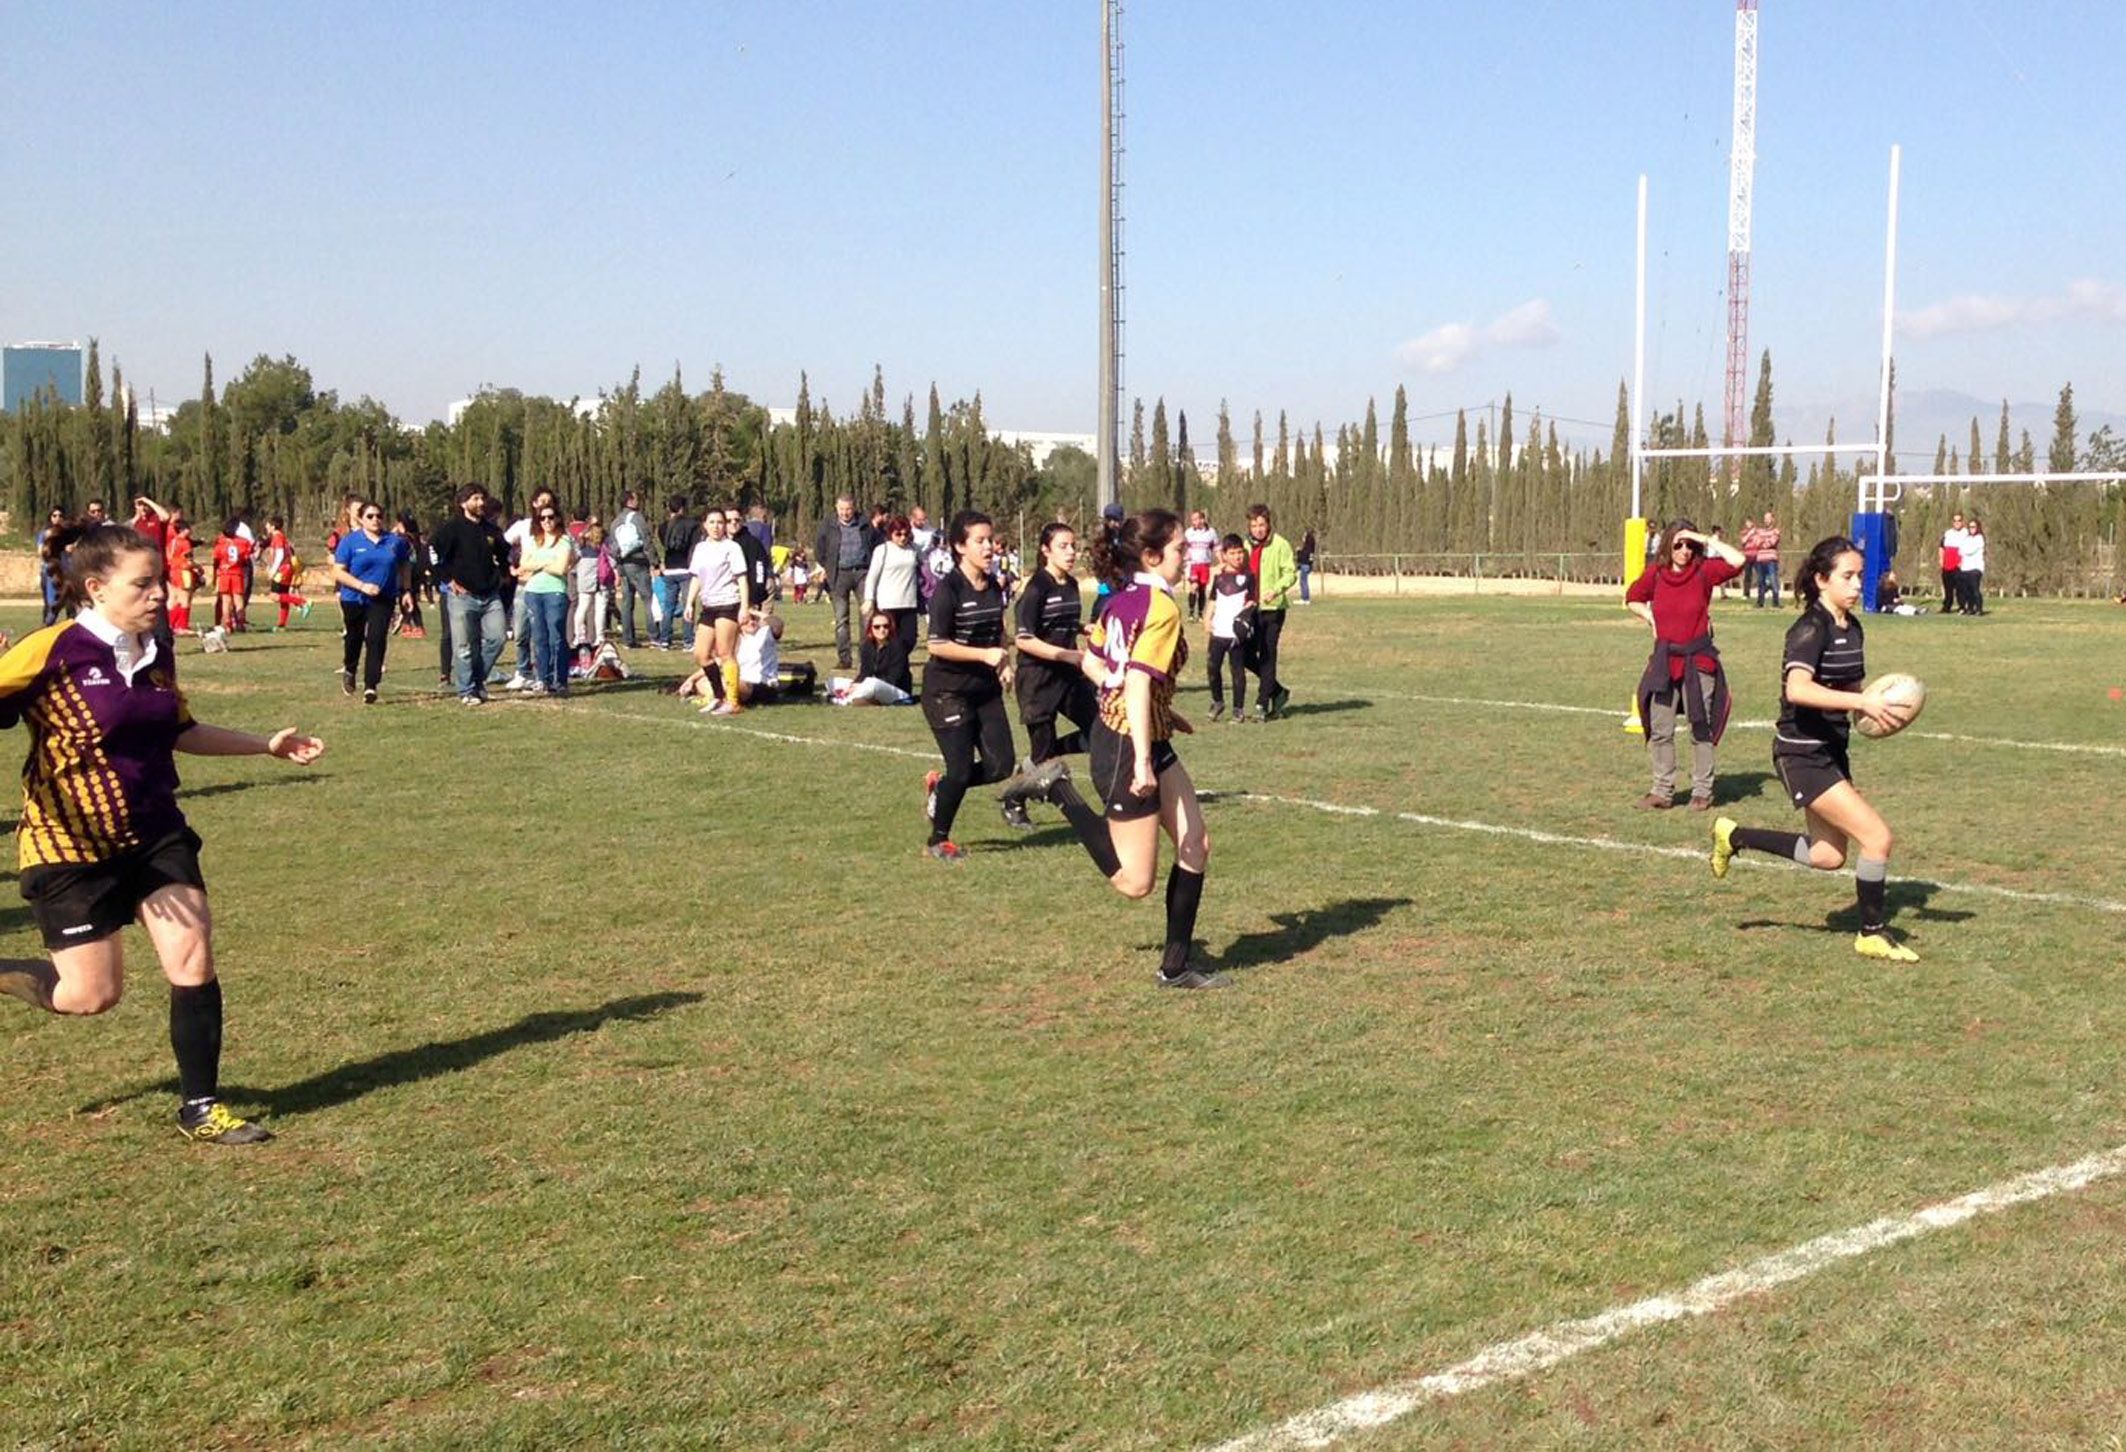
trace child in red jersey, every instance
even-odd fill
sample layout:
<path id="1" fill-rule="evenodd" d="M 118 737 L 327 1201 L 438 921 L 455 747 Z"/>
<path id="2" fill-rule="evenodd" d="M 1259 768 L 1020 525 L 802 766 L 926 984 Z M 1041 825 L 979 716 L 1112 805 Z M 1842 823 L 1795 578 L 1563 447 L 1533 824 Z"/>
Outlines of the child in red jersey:
<path id="1" fill-rule="evenodd" d="M 235 630 L 247 629 L 244 612 L 244 568 L 253 555 L 253 545 L 238 534 L 239 518 L 233 515 L 225 521 L 222 532 L 215 542 L 213 563 L 215 574 L 216 602 L 216 625 Z"/>

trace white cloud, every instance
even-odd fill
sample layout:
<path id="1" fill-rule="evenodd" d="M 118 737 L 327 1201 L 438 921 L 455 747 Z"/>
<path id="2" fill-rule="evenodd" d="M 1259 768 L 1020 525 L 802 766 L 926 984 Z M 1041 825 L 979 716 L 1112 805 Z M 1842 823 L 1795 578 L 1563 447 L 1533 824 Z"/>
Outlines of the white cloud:
<path id="1" fill-rule="evenodd" d="M 1547 298 L 1533 298 L 1505 312 L 1480 329 L 1469 321 L 1443 324 L 1399 346 L 1396 354 L 1403 363 L 1429 375 L 1453 372 L 1488 347 L 1527 348 L 1550 346 L 1563 336 L 1553 319 Z"/>
<path id="2" fill-rule="evenodd" d="M 1543 298 L 1534 298 L 1512 309 L 1493 321 L 1484 331 L 1487 342 L 1504 347 L 1543 347 L 1557 342 L 1563 334 L 1551 318 L 1550 304 Z"/>
<path id="3" fill-rule="evenodd" d="M 1467 360 L 1478 349 L 1478 334 L 1468 323 L 1451 323 L 1433 329 L 1399 347 L 1398 356 L 1406 363 L 1427 374 L 1441 374 L 1451 372 Z"/>
<path id="4" fill-rule="evenodd" d="M 2126 321 L 2126 287 L 2090 278 L 2072 282 L 2059 293 L 2034 297 L 1964 294 L 1898 315 L 1898 330 L 1905 336 L 1916 339 L 2068 320 Z"/>

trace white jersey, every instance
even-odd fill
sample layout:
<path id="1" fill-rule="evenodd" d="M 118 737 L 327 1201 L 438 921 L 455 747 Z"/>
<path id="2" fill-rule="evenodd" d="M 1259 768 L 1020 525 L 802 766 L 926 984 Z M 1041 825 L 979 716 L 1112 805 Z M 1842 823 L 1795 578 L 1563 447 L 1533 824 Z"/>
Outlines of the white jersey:
<path id="1" fill-rule="evenodd" d="M 1962 568 L 1967 571 L 1983 572 L 1985 568 L 1985 539 L 1984 534 L 1968 531 L 1963 532 L 1961 551 Z"/>
<path id="2" fill-rule="evenodd" d="M 1213 563 L 1220 537 L 1215 529 L 1205 526 L 1201 527 L 1191 527 L 1185 530 L 1186 563 L 1190 566 L 1206 566 Z"/>
<path id="3" fill-rule="evenodd" d="M 738 648 L 738 663 L 741 682 L 757 687 L 776 684 L 779 672 L 779 646 L 770 628 L 763 626 L 741 633 Z"/>
<path id="4" fill-rule="evenodd" d="M 696 545 L 690 557 L 688 571 L 699 583 L 697 602 L 702 607 L 734 606 L 740 603 L 740 590 L 746 572 L 744 557 L 737 543 L 727 538 L 720 540 L 705 539 Z"/>

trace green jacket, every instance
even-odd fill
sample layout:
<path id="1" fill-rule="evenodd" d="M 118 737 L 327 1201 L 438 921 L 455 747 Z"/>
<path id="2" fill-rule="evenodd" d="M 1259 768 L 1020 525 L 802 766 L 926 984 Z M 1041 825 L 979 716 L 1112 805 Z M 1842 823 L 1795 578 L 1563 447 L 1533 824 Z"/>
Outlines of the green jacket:
<path id="1" fill-rule="evenodd" d="M 1273 532 L 1262 545 L 1259 572 L 1259 596 L 1260 608 L 1267 611 L 1284 611 L 1291 602 L 1291 595 L 1297 588 L 1299 576 L 1292 545 L 1282 536 Z"/>

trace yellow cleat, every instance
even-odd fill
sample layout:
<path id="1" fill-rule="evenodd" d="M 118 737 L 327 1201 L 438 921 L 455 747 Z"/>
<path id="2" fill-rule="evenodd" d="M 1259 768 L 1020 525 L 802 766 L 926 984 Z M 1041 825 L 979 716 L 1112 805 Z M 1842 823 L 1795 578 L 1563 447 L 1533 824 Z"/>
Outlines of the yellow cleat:
<path id="1" fill-rule="evenodd" d="M 1854 944 L 1855 950 L 1860 956 L 1888 961 L 1909 963 L 1919 961 L 1919 955 L 1907 946 L 1893 939 L 1885 933 L 1862 933 L 1856 936 Z"/>
<path id="2" fill-rule="evenodd" d="M 197 1111 L 181 1111 L 178 1120 L 179 1133 L 191 1142 L 227 1145 L 246 1145 L 266 1142 L 273 1138 L 270 1132 L 258 1125 L 237 1116 L 216 1099 Z"/>
<path id="3" fill-rule="evenodd" d="M 1733 819 L 1722 817 L 1716 820 L 1712 827 L 1711 871 L 1716 879 L 1724 879 L 1728 874 L 1735 851 L 1732 841 L 1732 835 L 1738 825 Z"/>

